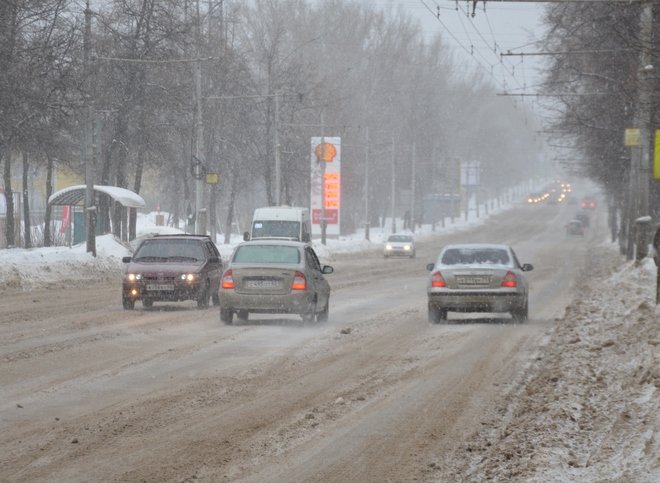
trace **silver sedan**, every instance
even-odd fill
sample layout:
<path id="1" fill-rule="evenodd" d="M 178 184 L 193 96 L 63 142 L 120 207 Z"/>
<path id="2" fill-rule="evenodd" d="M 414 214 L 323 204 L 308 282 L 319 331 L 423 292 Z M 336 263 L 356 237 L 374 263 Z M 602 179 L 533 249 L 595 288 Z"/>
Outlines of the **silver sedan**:
<path id="1" fill-rule="evenodd" d="M 492 244 L 462 244 L 445 246 L 435 263 L 426 266 L 431 273 L 427 283 L 428 305 L 428 316 L 431 323 L 446 321 L 448 312 L 479 312 L 510 313 L 516 322 L 525 322 L 528 317 L 528 283 L 523 273 L 534 269 L 531 264 L 520 264 L 512 248 L 508 245 Z"/>
<path id="2" fill-rule="evenodd" d="M 220 319 L 227 324 L 232 324 L 234 313 L 242 320 L 247 320 L 250 313 L 281 313 L 301 315 L 304 322 L 326 321 L 329 315 L 330 287 L 324 276 L 333 272 L 333 267 L 326 265 L 321 265 L 312 247 L 306 243 L 290 241 L 264 239 L 245 242 L 238 245 L 233 252 L 230 262 L 221 280 L 219 292 L 220 310 Z"/>

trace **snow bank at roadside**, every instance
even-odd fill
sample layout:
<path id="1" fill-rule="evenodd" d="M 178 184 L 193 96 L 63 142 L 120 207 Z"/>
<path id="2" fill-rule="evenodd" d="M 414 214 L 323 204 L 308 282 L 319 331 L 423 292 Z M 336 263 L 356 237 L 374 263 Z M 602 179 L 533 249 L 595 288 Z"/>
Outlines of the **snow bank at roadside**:
<path id="1" fill-rule="evenodd" d="M 73 247 L 50 247 L 30 249 L 21 249 L 17 248 L 0 250 L 0 286 L 2 290 L 27 290 L 56 284 L 77 286 L 93 280 L 100 280 L 120 273 L 121 267 L 121 258 L 131 253 L 129 247 L 123 244 L 111 235 L 105 235 L 97 238 L 97 258 L 87 253 L 85 244 L 77 245 Z"/>

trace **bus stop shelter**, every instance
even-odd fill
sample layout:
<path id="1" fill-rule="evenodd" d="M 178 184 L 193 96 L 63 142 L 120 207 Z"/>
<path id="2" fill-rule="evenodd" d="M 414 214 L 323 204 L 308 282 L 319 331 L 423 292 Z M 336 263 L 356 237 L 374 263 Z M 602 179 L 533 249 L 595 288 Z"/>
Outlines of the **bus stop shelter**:
<path id="1" fill-rule="evenodd" d="M 49 197 L 48 204 L 52 206 L 66 206 L 70 207 L 70 215 L 73 222 L 74 231 L 72 240 L 74 244 L 81 243 L 85 240 L 85 225 L 84 214 L 82 210 L 74 212 L 75 207 L 83 207 L 87 187 L 84 185 L 76 185 L 65 188 L 54 193 Z M 139 194 L 127 189 L 114 186 L 98 185 L 93 186 L 95 200 L 100 195 L 106 195 L 114 201 L 123 206 L 126 210 L 131 209 L 143 208 L 147 205 L 144 200 Z M 126 220 L 126 215 L 121 217 Z M 122 239 L 127 234 L 123 234 Z M 96 227 L 100 227 L 99 223 Z"/>

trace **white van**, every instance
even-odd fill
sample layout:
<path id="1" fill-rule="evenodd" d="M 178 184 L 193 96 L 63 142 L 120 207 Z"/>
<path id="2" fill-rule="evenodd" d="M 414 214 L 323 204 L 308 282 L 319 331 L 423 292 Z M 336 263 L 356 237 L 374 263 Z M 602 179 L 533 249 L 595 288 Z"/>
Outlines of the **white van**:
<path id="1" fill-rule="evenodd" d="M 311 242 L 311 229 L 309 208 L 284 206 L 272 206 L 255 209 L 251 229 L 251 233 L 244 233 L 244 240 L 254 239 L 275 238 L 293 240 L 305 242 Z"/>

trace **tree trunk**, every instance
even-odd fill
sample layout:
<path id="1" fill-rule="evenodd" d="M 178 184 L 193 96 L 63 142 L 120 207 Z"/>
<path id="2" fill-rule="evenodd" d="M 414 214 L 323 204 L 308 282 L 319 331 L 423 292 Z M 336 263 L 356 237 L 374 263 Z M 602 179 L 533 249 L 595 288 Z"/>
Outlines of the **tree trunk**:
<path id="1" fill-rule="evenodd" d="M 24 244 L 25 248 L 32 248 L 31 231 L 29 200 L 28 180 L 29 172 L 29 160 L 27 150 L 22 150 L 22 187 L 23 209 Z"/>
<path id="2" fill-rule="evenodd" d="M 227 216 L 225 225 L 224 236 L 224 244 L 229 244 L 230 242 L 231 232 L 233 220 L 235 199 L 236 195 L 236 189 L 238 177 L 235 173 L 232 176 L 232 182 L 230 187 L 229 200 L 227 208 Z"/>
<path id="3" fill-rule="evenodd" d="M 6 228 L 5 233 L 7 246 L 11 247 L 15 246 L 15 227 L 14 210 L 13 193 L 11 183 L 11 149 L 6 146 L 4 169 L 3 173 L 4 181 L 4 191 L 6 202 Z"/>
<path id="4" fill-rule="evenodd" d="M 44 247 L 49 247 L 52 245 L 51 224 L 51 219 L 52 209 L 48 201 L 53 192 L 52 182 L 53 174 L 53 160 L 49 152 L 46 152 L 47 162 L 46 187 L 46 205 L 44 221 L 44 239 L 43 241 Z"/>

